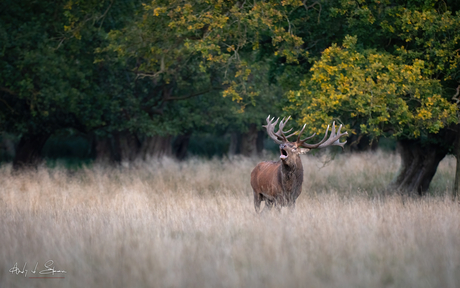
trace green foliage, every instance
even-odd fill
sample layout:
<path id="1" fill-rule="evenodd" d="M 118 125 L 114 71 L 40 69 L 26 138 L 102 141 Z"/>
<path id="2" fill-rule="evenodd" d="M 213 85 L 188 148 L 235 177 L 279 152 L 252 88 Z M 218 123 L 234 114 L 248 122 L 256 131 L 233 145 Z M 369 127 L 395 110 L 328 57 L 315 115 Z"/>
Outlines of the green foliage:
<path id="1" fill-rule="evenodd" d="M 333 10 L 336 17 L 345 17 L 348 25 L 347 30 L 348 34 L 355 35 L 367 46 L 386 50 L 394 54 L 404 56 L 405 61 L 425 60 L 426 73 L 438 79 L 446 80 L 451 79 L 458 80 L 459 58 L 458 52 L 460 36 L 458 32 L 460 28 L 459 4 L 454 1 L 444 1 L 430 0 L 405 2 L 407 1 L 349 1 L 342 0 Z"/>
<path id="2" fill-rule="evenodd" d="M 258 50 L 262 37 L 270 37 L 275 54 L 286 58 L 288 62 L 296 62 L 303 41 L 289 29 L 288 11 L 301 5 L 301 1 L 283 1 L 280 5 L 278 1 L 242 3 L 234 1 L 208 0 L 206 1 L 153 1 L 144 5 L 144 9 L 133 23 L 123 29 L 112 31 L 109 35 L 113 43 L 106 49 L 118 52 L 118 56 L 134 60 L 133 72 L 142 77 L 151 77 L 155 82 L 175 86 L 175 94 L 185 94 L 181 91 L 206 91 L 210 88 L 223 90 L 223 96 L 242 103 L 245 97 L 252 99 L 260 93 L 251 80 L 253 73 L 251 50 Z"/>
<path id="3" fill-rule="evenodd" d="M 385 52 L 381 52 L 371 49 L 360 49 L 356 47 L 357 37 L 346 37 L 343 48 L 334 45 L 324 51 L 320 60 L 315 63 L 308 78 L 301 83 L 301 89 L 297 91 L 291 91 L 288 95 L 291 105 L 288 110 L 303 116 L 300 122 L 305 123 L 315 132 L 324 132 L 326 126 L 334 120 L 345 124 L 346 129 L 352 133 L 354 127 L 359 127 L 361 132 L 377 138 L 382 135 L 409 138 L 418 137 L 422 132 L 436 133 L 450 123 L 456 122 L 456 106 L 441 96 L 442 90 L 439 80 L 431 79 L 426 73 L 424 61 L 418 59 L 411 65 L 406 65 L 401 58 Z"/>
<path id="4" fill-rule="evenodd" d="M 17 135 L 28 133 L 53 133 L 70 127 L 84 133 L 110 134 L 116 131 L 128 131 L 142 136 L 159 135 L 176 135 L 193 131 L 222 135 L 227 131 L 244 131 L 250 123 L 262 123 L 268 114 L 279 115 L 284 98 L 289 98 L 284 112 L 301 115 L 299 122 L 307 123 L 312 131 L 321 132 L 333 119 L 346 124 L 349 131 L 368 134 L 372 137 L 389 136 L 413 138 L 434 133 L 457 121 L 457 108 L 451 100 L 459 81 L 460 4 L 453 1 L 320 0 L 315 2 L 293 0 L 275 1 L 171 0 L 135 1 L 91 0 L 33 1 L 27 4 L 7 0 L 2 2 L 0 12 L 0 129 Z"/>
<path id="5" fill-rule="evenodd" d="M 300 89 L 292 89 L 288 94 L 289 102 L 285 111 L 300 114 L 302 123 L 307 123 L 312 131 L 320 132 L 325 130 L 327 124 L 334 120 L 346 124 L 347 129 L 356 133 L 368 134 L 373 138 L 383 136 L 393 136 L 399 138 L 413 138 L 435 134 L 450 124 L 459 122 L 456 114 L 458 109 L 451 100 L 459 79 L 459 39 L 460 17 L 457 11 L 459 7 L 455 2 L 423 1 L 391 1 L 342 0 L 330 10 L 335 19 L 344 24 L 344 31 L 355 37 L 344 36 L 342 46 L 332 45 L 324 51 L 300 84 Z"/>
<path id="6" fill-rule="evenodd" d="M 260 58 L 257 49 L 262 36 L 278 37 L 271 45 L 273 54 L 283 55 L 293 61 L 297 52 L 294 48 L 301 45 L 301 40 L 291 32 L 280 28 L 287 23 L 286 15 L 288 7 L 294 7 L 289 3 L 270 3 L 257 2 L 250 4 L 242 4 L 235 1 L 197 1 L 184 3 L 183 1 L 153 1 L 144 5 L 127 25 L 119 29 L 112 29 L 108 35 L 111 44 L 96 49 L 100 56 L 96 63 L 104 63 L 115 61 L 123 64 L 134 78 L 136 92 L 133 97 L 133 104 L 129 107 L 139 107 L 139 112 L 130 112 L 131 117 L 137 118 L 141 115 L 151 118 L 135 122 L 139 132 L 146 134 L 178 134 L 190 131 L 200 131 L 222 133 L 218 129 L 245 130 L 250 123 L 261 123 L 268 113 L 279 111 L 279 99 L 282 94 L 281 90 L 268 82 L 269 61 L 265 58 Z M 118 58 L 104 57 L 115 52 Z"/>
<path id="7" fill-rule="evenodd" d="M 84 132 L 106 126 L 108 118 L 116 118 L 113 114 L 119 113 L 114 105 L 121 101 L 112 96 L 119 95 L 130 86 L 119 80 L 124 76 L 119 67 L 113 66 L 94 65 L 94 55 L 92 51 L 102 42 L 101 35 L 94 33 L 90 30 L 82 30 L 77 38 L 67 34 L 64 27 L 67 21 L 64 11 L 64 1 L 51 3 L 44 1 L 32 2 L 26 5 L 16 1 L 8 1 L 0 13 L 0 29 L 5 41 L 1 41 L 0 68 L 0 88 L 1 92 L 0 119 L 0 130 L 18 134 L 25 133 L 45 133 L 50 134 L 59 129 L 72 127 Z"/>

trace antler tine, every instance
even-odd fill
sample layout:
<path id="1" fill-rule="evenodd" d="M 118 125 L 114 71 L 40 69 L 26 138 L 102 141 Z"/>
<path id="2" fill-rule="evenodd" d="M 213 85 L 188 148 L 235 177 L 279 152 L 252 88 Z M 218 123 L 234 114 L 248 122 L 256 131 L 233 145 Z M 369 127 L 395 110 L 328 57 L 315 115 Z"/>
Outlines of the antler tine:
<path id="1" fill-rule="evenodd" d="M 287 138 L 291 137 L 291 136 L 296 134 L 294 133 L 289 135 L 286 138 L 285 133 L 289 133 L 293 128 L 292 128 L 287 131 L 283 131 L 284 128 L 286 124 L 289 120 L 291 116 L 288 116 L 285 121 L 285 118 L 282 119 L 279 125 L 279 129 L 275 134 L 279 137 L 283 138 L 284 141 L 288 141 Z"/>
<path id="2" fill-rule="evenodd" d="M 316 135 L 316 133 L 314 133 L 314 134 L 310 136 L 305 138 L 306 139 L 300 140 L 300 139 L 303 132 L 306 126 L 306 124 L 304 124 L 303 128 L 301 130 L 298 135 L 298 138 L 296 142 L 301 143 L 305 142 L 306 140 L 310 139 Z"/>
<path id="3" fill-rule="evenodd" d="M 289 117 L 284 121 L 285 118 L 284 117 L 280 123 L 279 127 L 279 131 L 277 132 L 282 132 L 284 135 L 284 133 L 288 133 L 294 128 L 292 128 L 287 131 L 283 131 L 281 130 L 285 128 L 284 127 L 287 123 L 291 116 L 287 116 Z"/>
<path id="4" fill-rule="evenodd" d="M 262 127 L 264 127 L 268 129 L 268 128 L 272 123 L 275 118 L 274 116 L 271 120 L 270 117 L 270 115 L 268 115 L 268 117 L 266 119 L 267 125 L 262 125 Z M 275 126 L 278 121 L 279 119 L 279 117 L 274 124 Z"/>
<path id="5" fill-rule="evenodd" d="M 315 134 L 306 138 L 305 139 L 300 141 L 301 147 L 307 148 L 309 149 L 313 149 L 317 148 L 326 141 L 327 135 L 328 135 L 329 127 L 330 127 L 328 124 L 326 132 L 322 140 L 319 142 L 315 144 L 310 144 L 304 143 L 304 141 L 309 139 L 313 137 Z"/>
<path id="6" fill-rule="evenodd" d="M 305 123 L 300 131 L 298 135 L 297 142 L 301 141 L 300 140 L 300 138 L 306 126 L 306 123 Z"/>
<path id="7" fill-rule="evenodd" d="M 274 129 L 279 120 L 279 117 L 273 124 L 273 122 L 275 118 L 274 116 L 271 120 L 269 115 L 266 120 L 267 121 L 267 125 L 263 125 L 267 130 L 267 132 L 269 136 L 274 142 L 278 144 L 282 144 L 284 140 L 281 136 L 274 132 Z"/>
<path id="8" fill-rule="evenodd" d="M 309 139 L 314 138 L 312 137 L 316 136 L 316 133 L 312 134 L 312 135 L 305 138 L 304 139 L 299 141 L 300 142 L 304 142 Z"/>
<path id="9" fill-rule="evenodd" d="M 340 137 L 347 135 L 349 134 L 347 132 L 341 133 L 340 132 L 342 125 L 340 125 L 337 131 L 337 133 L 335 133 L 335 122 L 333 122 L 333 127 L 332 132 L 329 139 L 325 142 L 321 144 L 318 148 L 324 148 L 330 146 L 339 146 L 343 148 L 347 141 L 341 143 L 340 141 Z"/>

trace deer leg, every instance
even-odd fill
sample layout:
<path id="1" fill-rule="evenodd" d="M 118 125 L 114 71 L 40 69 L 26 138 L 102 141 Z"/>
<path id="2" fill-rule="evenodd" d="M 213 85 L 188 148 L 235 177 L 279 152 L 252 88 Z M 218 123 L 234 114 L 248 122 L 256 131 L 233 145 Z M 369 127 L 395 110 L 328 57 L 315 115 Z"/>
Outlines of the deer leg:
<path id="1" fill-rule="evenodd" d="M 256 213 L 260 213 L 260 206 L 262 199 L 262 195 L 254 191 L 254 205 Z"/>
<path id="2" fill-rule="evenodd" d="M 268 200 L 270 199 L 265 198 L 265 206 L 267 210 L 270 210 L 274 207 L 272 206 L 276 203 L 272 200 Z"/>

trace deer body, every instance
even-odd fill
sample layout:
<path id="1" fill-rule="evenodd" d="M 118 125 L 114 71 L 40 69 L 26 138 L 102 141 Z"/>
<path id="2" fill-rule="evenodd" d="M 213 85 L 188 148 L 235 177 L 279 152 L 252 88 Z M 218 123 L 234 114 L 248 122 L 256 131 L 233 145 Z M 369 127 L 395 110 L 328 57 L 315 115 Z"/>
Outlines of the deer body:
<path id="1" fill-rule="evenodd" d="M 266 206 L 270 208 L 275 204 L 280 205 L 277 207 L 287 206 L 294 209 L 295 201 L 301 193 L 303 178 L 303 167 L 299 156 L 297 154 L 296 161 L 290 165 L 281 161 L 275 162 L 261 162 L 254 168 L 251 174 L 251 186 L 253 187 L 254 197 L 254 205 L 257 212 L 259 212 L 261 201 L 265 200 Z"/>
<path id="2" fill-rule="evenodd" d="M 335 145 L 343 147 L 346 142 L 340 143 L 339 138 L 348 132 L 340 133 L 341 125 L 335 134 L 335 123 L 333 124 L 332 131 L 330 138 L 326 140 L 329 129 L 329 125 L 323 140 L 316 144 L 308 144 L 304 142 L 313 137 L 315 134 L 300 141 L 300 136 L 305 128 L 305 124 L 300 133 L 296 132 L 286 137 L 283 133 L 289 133 L 282 131 L 289 118 L 281 120 L 278 132 L 274 133 L 274 127 L 277 123 L 279 119 L 274 122 L 268 116 L 266 128 L 269 135 L 277 144 L 280 144 L 280 160 L 276 162 L 261 162 L 254 168 L 251 174 L 251 184 L 254 194 L 254 205 L 256 212 L 260 212 L 260 203 L 265 200 L 266 207 L 270 210 L 274 205 L 280 210 L 282 206 L 287 206 L 292 209 L 295 207 L 295 202 L 302 190 L 303 176 L 303 166 L 299 155 L 307 152 L 313 149 Z M 290 142 L 286 139 L 298 133 L 298 138 L 296 142 Z"/>

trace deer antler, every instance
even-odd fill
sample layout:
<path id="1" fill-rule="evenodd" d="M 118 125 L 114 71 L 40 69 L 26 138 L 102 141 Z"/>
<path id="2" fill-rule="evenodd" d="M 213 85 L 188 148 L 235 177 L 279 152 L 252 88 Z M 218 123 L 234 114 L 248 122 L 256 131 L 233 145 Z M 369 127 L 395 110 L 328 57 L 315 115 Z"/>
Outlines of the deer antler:
<path id="1" fill-rule="evenodd" d="M 283 138 L 279 137 L 274 131 L 275 127 L 279 120 L 279 117 L 273 124 L 273 122 L 275 118 L 274 116 L 271 120 L 269 115 L 266 120 L 267 121 L 267 125 L 263 125 L 262 127 L 265 127 L 269 136 L 274 142 L 278 144 L 282 144 L 283 142 Z"/>
<path id="2" fill-rule="evenodd" d="M 300 131 L 293 132 L 293 133 L 285 137 L 285 133 L 289 133 L 292 129 L 292 128 L 287 131 L 283 131 L 286 124 L 289 120 L 290 116 L 285 119 L 284 117 L 279 124 L 279 128 L 277 132 L 274 132 L 275 127 L 279 121 L 279 117 L 275 122 L 275 118 L 270 118 L 270 114 L 266 120 L 268 125 L 264 125 L 270 138 L 274 140 L 275 143 L 280 144 L 288 142 L 288 138 L 298 133 L 298 137 L 296 143 L 301 147 L 310 149 L 323 148 L 330 146 L 339 146 L 343 149 L 346 142 L 340 142 L 339 138 L 349 134 L 346 132 L 340 133 L 342 126 L 341 124 L 336 134 L 335 126 L 335 122 L 333 122 L 332 131 L 328 139 L 327 138 L 330 126 L 327 127 L 326 132 L 322 140 L 315 144 L 309 144 L 304 142 L 309 139 L 310 139 L 316 135 L 316 133 L 301 140 L 301 136 L 304 131 L 306 124 L 305 123 Z"/>
<path id="3" fill-rule="evenodd" d="M 279 118 L 274 122 L 273 122 L 275 118 L 270 119 L 270 115 L 266 118 L 267 124 L 262 127 L 266 127 L 269 137 L 274 140 L 276 144 L 281 144 L 288 141 L 287 139 L 292 136 L 296 134 L 298 132 L 295 132 L 285 137 L 285 133 L 289 133 L 292 129 L 292 128 L 287 131 L 283 131 L 284 128 L 286 124 L 290 118 L 290 115 L 285 121 L 285 118 L 282 119 L 279 125 L 279 130 L 275 133 L 274 131 L 275 127 L 279 120 Z"/>
<path id="4" fill-rule="evenodd" d="M 328 134 L 329 128 L 329 124 L 328 126 L 325 134 L 322 140 L 319 142 L 315 144 L 311 144 L 303 143 L 307 140 L 313 137 L 315 134 L 306 138 L 302 140 L 300 140 L 300 136 L 303 131 L 305 127 L 302 129 L 297 141 L 300 145 L 300 146 L 305 148 L 312 149 L 318 148 L 319 149 L 324 148 L 330 146 L 339 146 L 343 148 L 347 141 L 343 142 L 340 142 L 339 138 L 348 134 L 347 132 L 341 133 L 340 132 L 342 125 L 340 125 L 338 130 L 336 134 L 335 127 L 335 122 L 333 122 L 332 129 L 330 137 L 326 140 Z"/>

